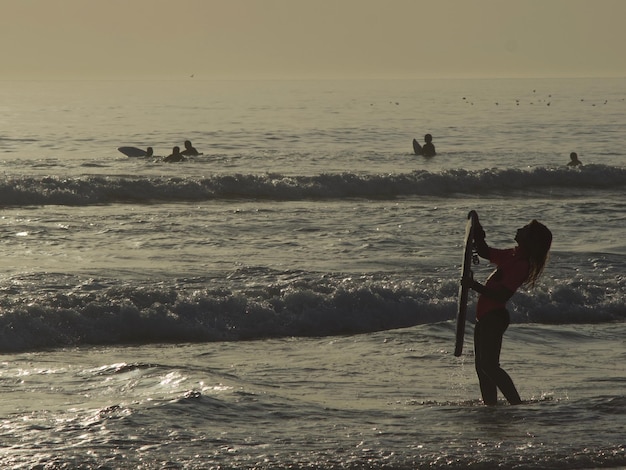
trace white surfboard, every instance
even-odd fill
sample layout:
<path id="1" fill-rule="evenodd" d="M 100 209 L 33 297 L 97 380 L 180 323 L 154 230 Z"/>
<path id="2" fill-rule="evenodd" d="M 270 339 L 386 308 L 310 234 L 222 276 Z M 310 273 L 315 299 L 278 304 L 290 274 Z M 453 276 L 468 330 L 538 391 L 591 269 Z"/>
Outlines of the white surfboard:
<path id="1" fill-rule="evenodd" d="M 127 146 L 123 146 L 118 148 L 118 152 L 119 151 L 128 157 L 143 157 L 147 155 L 146 151 L 142 149 L 135 147 Z"/>
<path id="2" fill-rule="evenodd" d="M 423 155 L 423 151 L 422 147 L 416 139 L 413 139 L 413 145 L 414 153 L 417 155 Z"/>

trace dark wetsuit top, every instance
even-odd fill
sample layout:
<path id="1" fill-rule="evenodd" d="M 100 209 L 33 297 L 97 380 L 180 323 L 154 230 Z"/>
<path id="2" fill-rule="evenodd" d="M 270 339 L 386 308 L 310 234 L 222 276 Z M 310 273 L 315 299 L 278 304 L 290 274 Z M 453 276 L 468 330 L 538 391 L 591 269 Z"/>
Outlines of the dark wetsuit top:
<path id="1" fill-rule="evenodd" d="M 422 148 L 422 155 L 425 156 L 434 156 L 436 155 L 435 146 L 431 142 L 429 143 L 425 143 L 423 147 Z"/>

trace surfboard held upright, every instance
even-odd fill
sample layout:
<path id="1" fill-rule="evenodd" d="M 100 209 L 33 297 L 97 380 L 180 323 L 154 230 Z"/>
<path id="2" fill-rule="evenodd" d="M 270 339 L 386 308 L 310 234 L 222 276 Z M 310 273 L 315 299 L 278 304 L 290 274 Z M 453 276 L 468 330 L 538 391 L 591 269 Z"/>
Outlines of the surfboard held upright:
<path id="1" fill-rule="evenodd" d="M 423 155 L 423 151 L 422 147 L 416 139 L 413 139 L 413 143 L 412 141 L 414 153 L 417 155 Z"/>
<path id="2" fill-rule="evenodd" d="M 462 354 L 466 321 L 467 307 L 469 288 L 464 286 L 462 281 L 472 277 L 471 267 L 474 249 L 474 232 L 475 228 L 478 224 L 478 214 L 473 210 L 469 212 L 465 231 L 463 255 L 461 269 L 461 283 L 459 287 L 458 302 L 458 307 L 456 321 L 456 342 L 454 355 L 458 357 Z"/>

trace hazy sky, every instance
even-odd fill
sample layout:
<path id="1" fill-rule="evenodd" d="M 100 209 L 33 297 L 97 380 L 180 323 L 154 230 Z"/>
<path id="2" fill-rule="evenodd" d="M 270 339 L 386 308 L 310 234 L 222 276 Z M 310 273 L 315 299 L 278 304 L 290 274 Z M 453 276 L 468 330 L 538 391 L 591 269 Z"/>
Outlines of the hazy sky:
<path id="1" fill-rule="evenodd" d="M 626 0 L 0 0 L 0 79 L 87 78 L 183 78 L 193 75 L 199 79 L 226 78 L 376 78 L 556 76 L 626 76 Z"/>

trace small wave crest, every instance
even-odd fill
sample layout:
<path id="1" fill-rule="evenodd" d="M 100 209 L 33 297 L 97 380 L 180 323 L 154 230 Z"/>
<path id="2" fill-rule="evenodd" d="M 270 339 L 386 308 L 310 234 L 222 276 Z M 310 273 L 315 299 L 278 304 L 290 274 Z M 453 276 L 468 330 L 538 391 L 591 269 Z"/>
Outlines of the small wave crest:
<path id="1" fill-rule="evenodd" d="M 589 165 L 582 168 L 485 169 L 476 171 L 457 169 L 438 172 L 418 171 L 396 174 L 366 174 L 346 173 L 290 176 L 279 174 L 247 174 L 217 175 L 205 178 L 139 177 L 115 177 L 93 176 L 64 178 L 60 177 L 9 177 L 0 182 L 0 195 L 5 206 L 52 205 L 78 206 L 115 203 L 149 203 L 155 201 L 201 201 L 223 199 L 299 200 L 312 199 L 369 198 L 375 199 L 409 196 L 440 196 L 464 194 L 495 194 L 525 191 L 531 193 L 535 191 L 544 192 L 553 188 L 572 189 L 578 191 L 604 189 L 621 189 L 626 187 L 626 169 L 601 165 Z"/>

